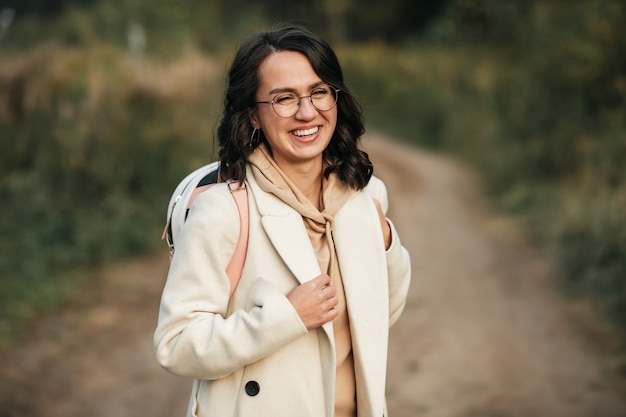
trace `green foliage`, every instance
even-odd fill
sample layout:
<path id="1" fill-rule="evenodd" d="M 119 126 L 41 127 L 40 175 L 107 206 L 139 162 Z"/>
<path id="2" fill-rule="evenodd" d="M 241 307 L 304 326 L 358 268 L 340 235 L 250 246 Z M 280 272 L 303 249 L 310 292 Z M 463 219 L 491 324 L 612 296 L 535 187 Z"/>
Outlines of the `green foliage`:
<path id="1" fill-rule="evenodd" d="M 455 106 L 471 106 L 477 101 L 488 106 L 485 113 L 476 119 L 493 127 L 487 132 L 470 139 L 477 152 L 450 146 L 446 149 L 463 156 L 481 168 L 490 191 L 502 207 L 525 218 L 535 238 L 553 257 L 567 289 L 578 294 L 590 295 L 616 320 L 626 327 L 626 231 L 623 218 L 626 211 L 626 171 L 623 167 L 626 150 L 626 71 L 621 57 L 626 56 L 626 9 L 621 1 L 611 0 L 595 2 L 553 2 L 516 0 L 496 3 L 479 0 L 458 0 L 448 12 L 448 17 L 432 30 L 431 39 L 437 39 L 437 44 L 491 52 L 488 60 L 481 52 L 474 61 L 475 72 L 482 67 L 495 67 L 488 88 L 476 97 L 458 94 L 454 100 Z"/>
<path id="2" fill-rule="evenodd" d="M 578 294 L 593 294 L 602 302 L 601 306 L 605 310 L 622 325 L 626 325 L 626 239 L 626 220 L 623 214 L 626 208 L 626 193 L 624 189 L 617 192 L 606 186 L 589 190 L 577 188 L 562 190 L 559 202 L 560 215 L 550 227 L 550 238 L 554 239 L 552 248 L 560 261 L 559 265 L 562 279 L 565 280 L 566 288 Z"/>
<path id="3" fill-rule="evenodd" d="M 431 148 L 442 148 L 444 140 L 443 136 L 446 121 L 450 117 L 446 99 L 432 82 L 439 68 L 432 61 L 426 64 L 422 61 L 429 53 L 419 54 L 398 48 L 391 49 L 381 45 L 358 47 L 353 46 L 345 50 L 338 50 L 349 85 L 362 104 L 367 122 L 371 125 L 384 128 L 387 132 L 415 140 L 419 145 Z"/>
<path id="4" fill-rule="evenodd" d="M 170 0 L 162 0 L 156 5 L 152 0 L 112 0 L 110 1 L 87 1 L 88 5 L 80 7 L 69 1 L 63 13 L 42 19 L 23 13 L 17 13 L 14 23 L 0 44 L 4 49 L 21 52 L 39 47 L 42 42 L 53 43 L 65 46 L 96 46 L 103 43 L 131 49 L 130 38 L 132 30 L 139 27 L 146 41 L 145 48 L 141 53 L 172 59 L 179 58 L 189 46 L 212 53 L 219 52 L 219 48 L 228 47 L 231 53 L 233 39 L 239 39 L 242 34 L 265 23 L 259 13 L 259 5 L 254 2 L 238 8 L 242 0 L 229 1 L 223 0 L 208 2 L 197 0 L 174 1 Z"/>
<path id="5" fill-rule="evenodd" d="M 22 57 L 3 62 L 0 77 L 1 96 L 10 98 L 0 110 L 0 131 L 3 138 L 0 155 L 0 194 L 4 202 L 0 233 L 7 238 L 0 241 L 0 324 L 50 308 L 65 299 L 69 292 L 60 291 L 54 296 L 42 296 L 58 284 L 62 289 L 68 270 L 153 249 L 158 245 L 165 209 L 164 203 L 175 185 L 189 170 L 213 158 L 213 128 L 221 95 L 215 94 L 221 81 L 218 62 L 190 51 L 177 63 L 168 65 L 153 61 L 135 63 L 117 49 L 100 46 L 87 49 L 44 48 Z M 24 310 L 25 302 L 33 307 Z"/>
<path id="6" fill-rule="evenodd" d="M 168 194 L 186 172 L 214 158 L 212 138 L 222 94 L 226 63 L 242 35 L 280 19 L 306 24 L 335 41 L 350 88 L 362 102 L 369 127 L 401 136 L 418 145 L 455 154 L 479 168 L 489 193 L 503 210 L 524 219 L 533 237 L 552 257 L 569 291 L 593 296 L 603 308 L 626 326 L 626 228 L 623 215 L 626 211 L 626 117 L 626 8 L 620 1 L 452 0 L 441 2 L 409 2 L 401 0 L 367 6 L 352 0 L 307 2 L 220 0 L 206 3 L 195 0 L 153 2 L 147 0 L 53 1 L 63 13 L 44 19 L 21 13 L 0 42 L 0 196 L 4 201 L 0 247 L 0 331 L 60 303 L 72 294 L 73 284 L 89 277 L 69 278 L 69 270 L 147 250 L 157 245 Z M 401 10 L 401 20 L 384 13 Z M 380 42 L 367 44 L 350 43 L 354 39 Z M 391 46 L 389 40 L 404 40 Z"/>
<path id="7" fill-rule="evenodd" d="M 270 0 L 262 2 L 250 0 L 213 0 L 209 2 L 198 0 L 58 0 L 51 1 L 31 0 L 20 2 L 13 0 L 7 6 L 17 10 L 16 23 L 5 42 L 24 48 L 33 47 L 40 39 L 52 39 L 65 45 L 87 45 L 104 41 L 122 46 L 126 44 L 128 31 L 134 25 L 139 25 L 149 35 L 149 51 L 165 56 L 177 56 L 181 45 L 189 42 L 209 52 L 214 52 L 225 45 L 232 48 L 232 40 L 253 29 L 286 22 L 303 24 L 333 40 L 367 40 L 396 41 L 409 34 L 419 33 L 439 14 L 449 0 L 436 0 L 416 2 L 412 0 L 391 0 L 383 3 L 376 0 L 316 0 Z M 48 17 L 44 21 L 36 16 Z"/>

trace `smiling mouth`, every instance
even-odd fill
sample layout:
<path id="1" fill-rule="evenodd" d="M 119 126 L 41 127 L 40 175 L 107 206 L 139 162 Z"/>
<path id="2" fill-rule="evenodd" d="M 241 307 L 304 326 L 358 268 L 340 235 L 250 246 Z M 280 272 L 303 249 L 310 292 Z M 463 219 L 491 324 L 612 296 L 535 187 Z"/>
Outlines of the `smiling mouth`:
<path id="1" fill-rule="evenodd" d="M 294 135 L 299 137 L 303 137 L 312 135 L 318 132 L 319 130 L 319 126 L 317 126 L 312 128 L 304 130 L 295 130 L 291 132 Z"/>

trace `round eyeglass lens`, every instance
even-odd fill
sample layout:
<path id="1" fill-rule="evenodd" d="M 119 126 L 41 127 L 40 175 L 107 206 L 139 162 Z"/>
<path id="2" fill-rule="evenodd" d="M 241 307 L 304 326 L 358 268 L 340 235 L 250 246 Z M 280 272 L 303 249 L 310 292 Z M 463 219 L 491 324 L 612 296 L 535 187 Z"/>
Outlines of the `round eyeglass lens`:
<path id="1" fill-rule="evenodd" d="M 291 117 L 297 113 L 301 105 L 301 100 L 308 98 L 314 107 L 319 111 L 323 112 L 331 110 L 336 105 L 339 91 L 327 85 L 323 85 L 312 90 L 310 95 L 306 96 L 300 97 L 293 93 L 282 94 L 276 97 L 272 101 L 273 110 L 281 117 Z"/>

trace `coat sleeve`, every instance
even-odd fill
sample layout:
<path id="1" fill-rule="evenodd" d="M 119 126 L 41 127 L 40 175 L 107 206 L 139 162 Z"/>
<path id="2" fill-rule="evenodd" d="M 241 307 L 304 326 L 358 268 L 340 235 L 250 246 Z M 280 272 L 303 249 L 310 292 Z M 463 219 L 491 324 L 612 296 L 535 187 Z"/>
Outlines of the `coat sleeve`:
<path id="1" fill-rule="evenodd" d="M 405 306 L 411 278 L 411 265 L 408 251 L 401 245 L 397 232 L 393 223 L 387 219 L 392 232 L 392 243 L 386 253 L 389 282 L 389 290 L 390 326 L 394 324 L 400 316 Z"/>
<path id="2" fill-rule="evenodd" d="M 192 206 L 187 220 L 180 235 L 177 249 L 172 261 L 161 300 L 158 322 L 154 335 L 154 343 L 158 362 L 172 373 L 199 379 L 217 379 L 222 378 L 249 364 L 268 356 L 307 332 L 297 313 L 285 295 L 261 279 L 255 283 L 249 293 L 253 307 L 248 310 L 237 310 L 226 318 L 228 306 L 230 284 L 225 271 L 239 236 L 239 225 L 237 208 L 232 197 L 226 187 L 215 186 L 197 197 Z"/>
<path id="3" fill-rule="evenodd" d="M 391 229 L 391 244 L 386 253 L 387 266 L 389 283 L 389 314 L 390 326 L 394 324 L 399 318 L 405 306 L 411 279 L 411 265 L 409 253 L 402 245 L 397 231 L 392 221 L 387 217 L 387 221 Z M 373 198 L 377 199 L 380 203 L 384 213 L 387 215 L 389 204 L 387 192 L 385 185 L 381 180 L 373 176 L 368 185 L 367 190 Z"/>

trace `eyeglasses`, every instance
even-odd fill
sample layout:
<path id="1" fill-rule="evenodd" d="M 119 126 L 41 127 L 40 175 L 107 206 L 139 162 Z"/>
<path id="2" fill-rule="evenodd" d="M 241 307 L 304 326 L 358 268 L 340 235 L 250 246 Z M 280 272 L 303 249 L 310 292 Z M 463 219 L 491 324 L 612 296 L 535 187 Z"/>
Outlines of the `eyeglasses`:
<path id="1" fill-rule="evenodd" d="M 309 95 L 301 97 L 292 92 L 287 92 L 276 95 L 273 100 L 267 101 L 259 101 L 254 103 L 259 104 L 271 104 L 274 111 L 279 117 L 288 118 L 294 116 L 300 108 L 302 99 L 309 98 L 310 102 L 318 111 L 323 112 L 329 111 L 337 105 L 338 94 L 340 90 L 325 84 L 323 84 L 313 89 Z"/>

